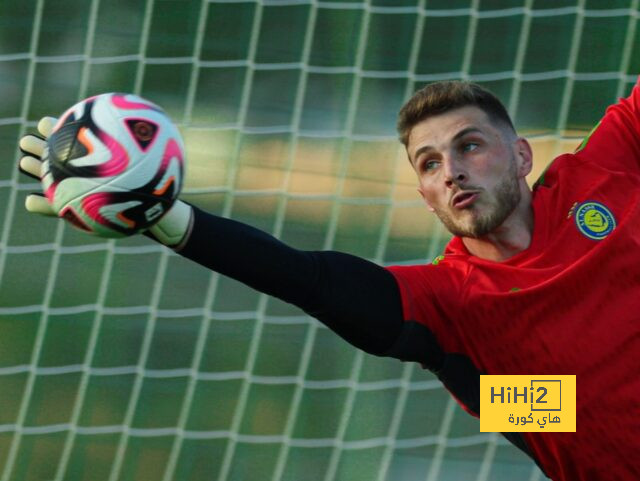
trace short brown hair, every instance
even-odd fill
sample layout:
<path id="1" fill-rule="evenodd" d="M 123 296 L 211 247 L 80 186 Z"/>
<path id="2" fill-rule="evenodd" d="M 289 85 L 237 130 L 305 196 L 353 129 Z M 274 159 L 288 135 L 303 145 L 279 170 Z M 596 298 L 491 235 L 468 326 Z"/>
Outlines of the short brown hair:
<path id="1" fill-rule="evenodd" d="M 443 81 L 429 84 L 415 93 L 405 104 L 401 109 L 398 115 L 397 129 L 399 134 L 400 141 L 407 147 L 410 133 L 413 127 L 426 118 L 469 105 L 474 106 L 485 112 L 491 121 L 502 124 L 515 133 L 515 129 L 506 108 L 494 94 L 474 83 L 463 81 Z"/>

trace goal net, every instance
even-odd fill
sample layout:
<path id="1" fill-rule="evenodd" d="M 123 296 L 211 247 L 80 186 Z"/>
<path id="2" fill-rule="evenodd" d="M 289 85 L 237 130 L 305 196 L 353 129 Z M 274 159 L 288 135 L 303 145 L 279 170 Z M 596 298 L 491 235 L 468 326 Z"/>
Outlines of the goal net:
<path id="1" fill-rule="evenodd" d="M 17 140 L 44 115 L 57 115 L 82 98 L 105 91 L 135 92 L 163 106 L 183 131 L 189 163 L 183 198 L 213 213 L 245 221 L 301 249 L 331 249 L 349 252 L 385 265 L 428 262 L 441 252 L 448 238 L 414 192 L 417 184 L 393 129 L 397 110 L 413 91 L 431 80 L 471 79 L 494 91 L 507 105 L 519 130 L 533 141 L 537 174 L 555 154 L 572 150 L 609 104 L 629 91 L 640 68 L 638 0 L 201 0 L 7 0 L 0 2 L 0 272 L 0 480 L 140 480 L 403 481 L 543 479 L 531 461 L 497 434 L 479 433 L 479 423 L 461 410 L 433 376 L 418 366 L 362 354 L 297 309 L 195 265 L 140 236 L 114 242 L 83 235 L 57 220 L 36 218 L 22 208 L 25 195 L 39 186 L 16 172 Z"/>

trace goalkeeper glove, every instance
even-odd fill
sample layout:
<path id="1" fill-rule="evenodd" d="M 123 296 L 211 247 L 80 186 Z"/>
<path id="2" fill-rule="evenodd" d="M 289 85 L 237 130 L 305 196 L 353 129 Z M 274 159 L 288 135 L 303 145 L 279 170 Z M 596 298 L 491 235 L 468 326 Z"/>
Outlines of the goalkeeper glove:
<path id="1" fill-rule="evenodd" d="M 25 200 L 25 207 L 30 212 L 54 217 L 59 215 L 46 198 L 44 194 L 51 184 L 52 180 L 48 165 L 48 161 L 45 157 L 46 140 L 51 134 L 57 121 L 54 117 L 44 117 L 38 122 L 37 129 L 40 135 L 27 134 L 20 139 L 19 146 L 24 155 L 19 159 L 19 168 L 21 172 L 40 181 L 44 192 L 30 193 Z M 153 226 L 148 231 L 149 235 L 161 243 L 176 250 L 180 250 L 186 243 L 191 231 L 193 220 L 193 208 L 188 204 L 177 199 L 168 212 Z"/>

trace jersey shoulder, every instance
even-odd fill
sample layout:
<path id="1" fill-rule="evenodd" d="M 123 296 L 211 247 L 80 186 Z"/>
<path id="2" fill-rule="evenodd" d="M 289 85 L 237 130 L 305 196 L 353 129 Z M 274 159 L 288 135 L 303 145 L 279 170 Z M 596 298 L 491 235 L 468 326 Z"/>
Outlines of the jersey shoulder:
<path id="1" fill-rule="evenodd" d="M 607 108 L 603 116 L 595 125 L 578 146 L 573 153 L 560 155 L 550 162 L 546 168 L 534 184 L 534 190 L 540 186 L 551 186 L 556 179 L 559 169 L 584 166 L 598 167 L 596 170 L 604 170 L 612 172 L 640 173 L 640 81 L 634 85 L 628 96 Z M 587 173 L 591 170 L 585 169 Z"/>
<path id="2" fill-rule="evenodd" d="M 436 257 L 429 263 L 414 265 L 399 265 L 386 267 L 395 278 L 399 288 L 403 304 L 403 311 L 405 320 L 416 320 L 422 323 L 434 324 L 430 327 L 435 328 L 435 324 L 445 324 L 450 315 L 451 307 L 458 303 L 470 266 L 467 261 L 468 257 L 463 254 L 450 252 L 450 246 L 458 238 L 453 238 L 444 254 Z"/>

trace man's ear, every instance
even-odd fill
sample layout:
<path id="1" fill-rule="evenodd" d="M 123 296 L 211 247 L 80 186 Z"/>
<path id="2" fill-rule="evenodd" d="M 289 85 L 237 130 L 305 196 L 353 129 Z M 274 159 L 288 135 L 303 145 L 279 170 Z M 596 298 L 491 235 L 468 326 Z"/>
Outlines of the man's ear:
<path id="1" fill-rule="evenodd" d="M 421 196 L 429 211 L 434 212 L 435 212 L 435 210 L 427 200 L 421 186 L 419 186 L 418 185 L 417 190 Z"/>
<path id="2" fill-rule="evenodd" d="M 517 164 L 517 169 L 518 177 L 524 178 L 531 172 L 533 165 L 533 154 L 531 146 L 525 138 L 519 137 L 516 141 L 514 146 Z"/>

